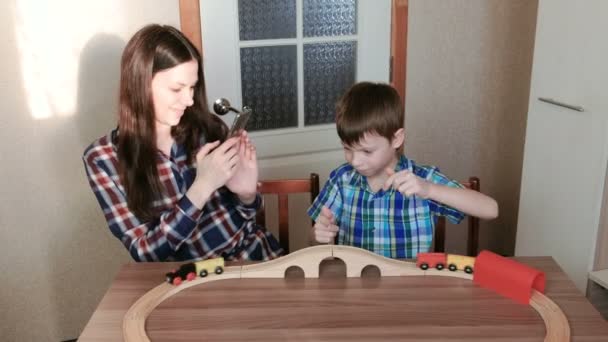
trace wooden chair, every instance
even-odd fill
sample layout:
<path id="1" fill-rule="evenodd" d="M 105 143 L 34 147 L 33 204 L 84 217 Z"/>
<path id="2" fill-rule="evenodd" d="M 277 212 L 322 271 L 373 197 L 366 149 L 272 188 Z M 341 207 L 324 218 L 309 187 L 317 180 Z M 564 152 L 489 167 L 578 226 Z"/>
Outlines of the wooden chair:
<path id="1" fill-rule="evenodd" d="M 477 256 L 478 250 L 479 218 L 475 217 L 469 216 L 468 221 L 467 248 L 467 256 Z M 445 252 L 445 238 L 446 220 L 443 216 L 438 218 L 435 226 L 434 245 L 434 252 Z M 480 191 L 480 180 L 476 177 L 470 177 L 468 181 L 462 183 L 466 188 L 477 191 Z"/>
<path id="2" fill-rule="evenodd" d="M 319 176 L 315 173 L 311 173 L 310 178 L 306 179 L 267 180 L 261 181 L 258 190 L 261 194 L 273 194 L 278 196 L 279 234 L 279 241 L 286 254 L 290 252 L 289 245 L 288 195 L 298 193 L 310 193 L 311 204 L 319 193 Z M 256 222 L 265 227 L 265 208 L 261 208 L 256 217 Z"/>

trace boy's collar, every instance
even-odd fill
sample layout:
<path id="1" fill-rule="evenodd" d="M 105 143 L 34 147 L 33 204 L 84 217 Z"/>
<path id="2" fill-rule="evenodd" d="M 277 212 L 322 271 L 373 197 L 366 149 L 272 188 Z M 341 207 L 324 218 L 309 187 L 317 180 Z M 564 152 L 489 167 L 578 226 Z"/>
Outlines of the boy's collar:
<path id="1" fill-rule="evenodd" d="M 401 155 L 399 159 L 395 168 L 395 172 L 399 172 L 407 169 L 408 170 L 413 171 L 413 162 L 408 158 L 404 155 Z"/>

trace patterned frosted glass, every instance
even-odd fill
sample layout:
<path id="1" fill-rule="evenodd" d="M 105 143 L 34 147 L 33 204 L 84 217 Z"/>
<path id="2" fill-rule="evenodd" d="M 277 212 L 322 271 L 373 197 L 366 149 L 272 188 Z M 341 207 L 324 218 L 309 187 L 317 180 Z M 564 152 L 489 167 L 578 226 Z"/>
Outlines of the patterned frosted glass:
<path id="1" fill-rule="evenodd" d="M 305 125 L 311 125 L 335 122 L 335 103 L 356 80 L 356 55 L 357 45 L 355 41 L 342 42 L 310 44 L 304 44 L 304 94 L 305 116 Z"/>
<path id="2" fill-rule="evenodd" d="M 346 35 L 354 35 L 357 31 L 357 0 L 303 0 L 303 37 L 337 36 Z"/>
<path id="3" fill-rule="evenodd" d="M 252 40 L 290 38 L 296 38 L 296 0 L 238 0 L 239 26 L 240 41 Z"/>
<path id="4" fill-rule="evenodd" d="M 253 114 L 250 118 L 247 127 L 248 131 L 289 127 L 298 127 L 297 90 L 297 49 L 295 45 L 277 46 L 241 48 L 241 72 L 243 105 L 253 108 Z"/>

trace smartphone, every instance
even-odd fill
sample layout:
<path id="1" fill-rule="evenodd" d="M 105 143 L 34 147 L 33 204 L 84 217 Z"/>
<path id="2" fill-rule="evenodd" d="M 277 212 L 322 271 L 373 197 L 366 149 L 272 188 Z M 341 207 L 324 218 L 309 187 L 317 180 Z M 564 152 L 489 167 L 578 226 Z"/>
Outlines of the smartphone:
<path id="1" fill-rule="evenodd" d="M 239 134 L 240 132 L 241 131 L 245 129 L 248 121 L 252 113 L 252 109 L 248 107 L 244 107 L 242 111 L 236 115 L 231 128 L 230 127 L 229 135 L 227 136 L 231 137 Z"/>

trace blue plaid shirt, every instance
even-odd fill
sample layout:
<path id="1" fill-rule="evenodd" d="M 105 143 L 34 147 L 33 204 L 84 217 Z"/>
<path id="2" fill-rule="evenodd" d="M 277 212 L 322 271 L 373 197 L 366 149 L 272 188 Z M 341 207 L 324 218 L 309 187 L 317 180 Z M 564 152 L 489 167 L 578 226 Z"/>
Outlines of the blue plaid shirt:
<path id="1" fill-rule="evenodd" d="M 462 212 L 438 202 L 416 196 L 407 197 L 392 188 L 386 191 L 381 190 L 374 193 L 370 188 L 366 177 L 360 174 L 350 164 L 343 164 L 332 172 L 324 187 L 307 212 L 314 221 L 318 217 L 324 205 L 333 212 L 336 222 L 339 227 L 338 243 L 362 248 L 390 258 L 414 258 L 418 252 L 429 252 L 433 236 L 433 229 L 437 216 L 446 216 L 452 223 L 459 223 L 465 216 Z M 416 165 L 413 161 L 401 155 L 394 171 L 409 170 L 419 177 L 429 182 L 456 188 L 464 188 L 461 184 L 446 177 L 436 167 Z"/>

